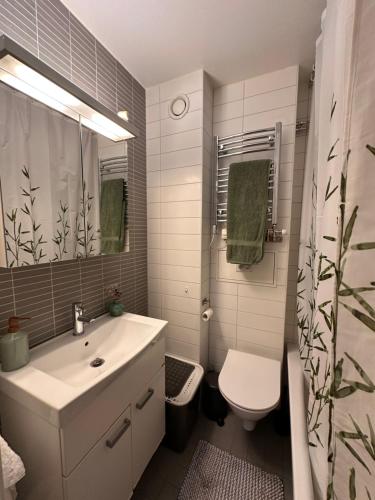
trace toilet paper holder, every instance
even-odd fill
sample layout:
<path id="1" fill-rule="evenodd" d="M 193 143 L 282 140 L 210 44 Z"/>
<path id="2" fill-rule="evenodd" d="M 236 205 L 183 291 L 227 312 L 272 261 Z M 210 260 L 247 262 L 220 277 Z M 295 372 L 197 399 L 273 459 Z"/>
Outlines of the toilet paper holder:
<path id="1" fill-rule="evenodd" d="M 208 307 L 203 311 L 201 315 L 202 319 L 204 322 L 208 322 L 213 316 L 214 312 L 212 308 Z"/>
<path id="2" fill-rule="evenodd" d="M 212 317 L 213 315 L 213 311 L 211 307 L 210 306 L 210 302 L 208 297 L 204 297 L 206 298 L 203 298 L 201 303 L 204 309 L 203 310 L 201 313 L 202 320 L 205 322 L 209 321 Z"/>

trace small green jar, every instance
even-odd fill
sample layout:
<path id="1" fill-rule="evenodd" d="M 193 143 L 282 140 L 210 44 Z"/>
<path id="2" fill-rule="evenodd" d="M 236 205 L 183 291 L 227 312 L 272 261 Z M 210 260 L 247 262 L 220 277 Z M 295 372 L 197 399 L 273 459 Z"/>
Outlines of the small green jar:
<path id="1" fill-rule="evenodd" d="M 109 312 L 111 316 L 116 317 L 121 316 L 124 312 L 124 305 L 121 303 L 117 301 L 112 301 L 109 305 Z"/>

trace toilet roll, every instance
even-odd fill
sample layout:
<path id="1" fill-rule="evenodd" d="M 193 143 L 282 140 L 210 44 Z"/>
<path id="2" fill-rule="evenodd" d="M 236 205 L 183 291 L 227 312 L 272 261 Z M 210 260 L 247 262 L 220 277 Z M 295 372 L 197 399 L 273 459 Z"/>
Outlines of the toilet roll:
<path id="1" fill-rule="evenodd" d="M 212 318 L 213 314 L 213 310 L 212 308 L 208 308 L 202 313 L 202 317 L 203 321 L 207 322 L 208 321 Z"/>

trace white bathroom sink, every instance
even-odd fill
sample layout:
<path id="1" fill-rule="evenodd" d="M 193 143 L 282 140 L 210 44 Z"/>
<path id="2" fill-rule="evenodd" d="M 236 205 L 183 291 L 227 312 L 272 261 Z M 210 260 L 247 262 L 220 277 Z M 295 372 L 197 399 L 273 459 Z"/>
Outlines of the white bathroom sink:
<path id="1" fill-rule="evenodd" d="M 105 315 L 86 327 L 85 333 L 81 336 L 73 336 L 70 331 L 32 349 L 29 365 L 12 372 L 0 372 L 0 388 L 10 396 L 24 401 L 28 406 L 50 418 L 52 412 L 58 414 L 64 408 L 71 407 L 73 402 L 91 389 L 100 388 L 100 383 L 130 363 L 148 346 L 154 342 L 168 322 L 156 319 L 127 313 L 119 317 L 115 318 Z"/>
<path id="2" fill-rule="evenodd" d="M 83 386 L 103 376 L 107 371 L 124 364 L 140 352 L 153 338 L 155 334 L 155 325 L 152 320 L 134 315 L 126 314 L 117 318 L 103 317 L 95 323 L 87 327 L 84 335 L 78 337 L 64 336 L 41 347 L 31 361 L 32 366 L 70 385 L 77 387 Z"/>

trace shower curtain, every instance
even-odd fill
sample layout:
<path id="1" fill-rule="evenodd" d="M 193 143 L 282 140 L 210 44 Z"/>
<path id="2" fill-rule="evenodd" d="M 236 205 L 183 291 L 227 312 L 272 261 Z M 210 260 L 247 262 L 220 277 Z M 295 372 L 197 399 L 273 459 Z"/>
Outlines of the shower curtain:
<path id="1" fill-rule="evenodd" d="M 322 36 L 317 40 L 316 55 L 316 70 L 306 164 L 301 229 L 297 298 L 297 308 L 300 354 L 309 390 L 307 417 L 311 464 L 317 499 L 375 499 L 375 209 L 375 2 L 371 0 L 328 0 L 326 10 L 322 18 Z"/>

